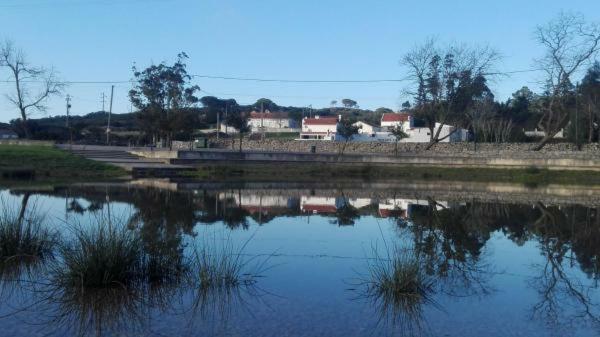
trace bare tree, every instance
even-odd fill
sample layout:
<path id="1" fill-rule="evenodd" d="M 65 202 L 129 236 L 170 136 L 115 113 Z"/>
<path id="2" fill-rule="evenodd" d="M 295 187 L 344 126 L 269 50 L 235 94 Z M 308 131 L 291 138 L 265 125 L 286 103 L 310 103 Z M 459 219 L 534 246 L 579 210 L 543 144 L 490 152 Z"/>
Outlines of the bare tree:
<path id="1" fill-rule="evenodd" d="M 0 47 L 0 67 L 5 67 L 9 69 L 11 82 L 13 80 L 15 87 L 15 93 L 5 95 L 7 98 L 20 112 L 24 130 L 27 138 L 31 137 L 29 128 L 27 124 L 27 120 L 32 111 L 46 111 L 45 103 L 50 96 L 59 94 L 64 86 L 64 84 L 58 81 L 54 70 L 41 67 L 35 67 L 30 65 L 27 61 L 24 53 L 20 50 L 16 49 L 11 41 L 5 41 Z"/>
<path id="2" fill-rule="evenodd" d="M 405 92 L 414 98 L 413 112 L 417 118 L 423 121 L 430 131 L 430 142 L 425 149 L 429 149 L 435 144 L 449 137 L 461 127 L 470 128 L 470 108 L 478 100 L 490 98 L 491 93 L 487 86 L 485 77 L 501 56 L 493 49 L 489 47 L 472 47 L 461 44 L 440 47 L 434 39 L 427 39 L 424 44 L 417 46 L 402 58 L 401 63 L 407 70 L 413 86 Z M 456 127 L 449 134 L 441 135 L 441 131 L 446 123 L 454 123 Z"/>
<path id="3" fill-rule="evenodd" d="M 544 25 L 536 27 L 536 39 L 546 50 L 545 56 L 535 62 L 546 72 L 547 97 L 542 108 L 542 116 L 537 126 L 544 131 L 545 135 L 542 139 L 533 149 L 537 151 L 542 149 L 548 141 L 552 139 L 568 122 L 570 114 L 574 106 L 574 89 L 571 78 L 590 61 L 591 61 L 600 49 L 600 26 L 596 23 L 589 24 L 585 22 L 583 15 L 561 12 L 556 18 Z"/>

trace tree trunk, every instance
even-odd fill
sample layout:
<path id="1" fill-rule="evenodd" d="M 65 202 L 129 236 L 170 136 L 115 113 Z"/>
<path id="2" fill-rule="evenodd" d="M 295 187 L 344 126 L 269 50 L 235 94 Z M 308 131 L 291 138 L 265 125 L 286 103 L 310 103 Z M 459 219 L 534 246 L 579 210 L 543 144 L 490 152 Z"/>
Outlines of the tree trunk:
<path id="1" fill-rule="evenodd" d="M 239 136 L 240 134 L 239 139 L 239 151 L 241 154 L 242 150 L 242 145 L 243 135 L 240 131 Z"/>
<path id="2" fill-rule="evenodd" d="M 22 123 L 23 129 L 25 133 L 25 137 L 26 139 L 30 139 L 31 137 L 31 135 L 29 127 L 26 113 L 24 109 L 20 109 L 22 119 Z"/>
<path id="3" fill-rule="evenodd" d="M 538 144 L 531 149 L 534 151 L 539 151 L 559 132 L 557 131 L 554 132 L 549 134 L 547 132 L 546 136 L 543 137 Z"/>
<path id="4" fill-rule="evenodd" d="M 30 195 L 29 193 L 25 193 L 22 199 L 21 203 L 21 207 L 19 213 L 18 220 L 19 226 L 23 226 L 22 225 L 26 212 L 28 201 L 30 197 Z"/>
<path id="5" fill-rule="evenodd" d="M 432 139 L 426 147 L 425 150 L 430 150 L 436 143 L 437 145 L 437 140 L 434 139 L 433 141 Z"/>
<path id="6" fill-rule="evenodd" d="M 594 115 L 591 108 L 591 104 L 589 102 L 588 104 L 588 116 L 589 114 L 588 120 L 589 126 L 588 133 L 588 143 L 592 143 L 593 139 L 594 129 Z"/>

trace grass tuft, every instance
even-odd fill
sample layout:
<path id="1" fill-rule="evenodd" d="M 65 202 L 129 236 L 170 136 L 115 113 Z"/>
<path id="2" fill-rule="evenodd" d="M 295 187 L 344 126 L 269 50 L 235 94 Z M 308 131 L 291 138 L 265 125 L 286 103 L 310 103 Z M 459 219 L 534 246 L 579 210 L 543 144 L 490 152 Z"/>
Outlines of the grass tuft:
<path id="1" fill-rule="evenodd" d="M 37 211 L 35 205 L 31 205 L 28 210 L 25 203 L 22 205 L 20 211 L 17 211 L 18 207 L 11 205 L 4 199 L 0 197 L 0 278 L 5 279 L 18 279 L 24 270 L 30 272 L 42 261 L 53 257 L 54 246 L 56 241 L 56 235 L 44 226 L 43 218 Z"/>
<path id="2" fill-rule="evenodd" d="M 98 220 L 98 223 L 85 228 L 79 226 L 75 228 L 72 242 L 63 243 L 59 249 L 63 261 L 62 267 L 57 270 L 57 279 L 62 285 L 82 287 L 105 287 L 128 286 L 140 282 L 144 275 L 144 261 L 143 244 L 138 234 L 128 229 L 124 226 L 116 226 Z"/>
<path id="3" fill-rule="evenodd" d="M 430 304 L 437 306 L 431 297 L 434 291 L 435 279 L 427 275 L 418 256 L 411 251 L 403 250 L 396 248 L 387 252 L 387 256 L 381 256 L 375 246 L 373 250 L 374 257 L 369 260 L 367 279 L 363 282 L 366 286 L 364 297 L 370 300 L 379 311 L 380 322 L 387 322 L 403 330 L 418 334 L 424 328 L 423 309 L 424 305 Z"/>

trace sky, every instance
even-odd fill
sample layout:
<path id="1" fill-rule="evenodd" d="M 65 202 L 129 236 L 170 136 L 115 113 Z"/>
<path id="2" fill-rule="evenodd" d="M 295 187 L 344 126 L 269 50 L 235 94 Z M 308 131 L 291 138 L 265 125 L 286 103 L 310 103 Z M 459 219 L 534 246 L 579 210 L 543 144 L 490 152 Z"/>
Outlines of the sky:
<path id="1" fill-rule="evenodd" d="M 365 1 L 331 0 L 12 0 L 0 0 L 0 40 L 8 39 L 25 52 L 30 63 L 38 66 L 53 67 L 63 81 L 107 83 L 74 83 L 67 86 L 62 94 L 50 99 L 46 113 L 34 113 L 33 118 L 65 114 L 65 95 L 73 96 L 71 114 L 84 114 L 102 109 L 101 94 L 110 95 L 111 83 L 115 85 L 113 113 L 129 112 L 132 108 L 127 97 L 134 63 L 139 68 L 162 62 L 173 63 L 179 51 L 187 52 L 188 72 L 196 75 L 289 80 L 355 80 L 402 79 L 407 73 L 398 62 L 407 51 L 432 36 L 444 43 L 456 42 L 477 45 L 490 45 L 503 55 L 496 68 L 502 72 L 536 68 L 534 59 L 544 53 L 534 39 L 535 26 L 549 21 L 562 10 L 580 12 L 590 21 L 600 22 L 600 1 L 588 0 L 514 0 L 492 1 L 475 0 L 435 1 L 430 0 L 410 1 L 377 0 Z M 352 98 L 363 108 L 386 107 L 396 109 L 408 98 L 401 94 L 410 84 L 406 82 L 353 83 L 292 83 L 241 81 L 195 77 L 192 81 L 202 88 L 201 94 L 235 99 L 241 104 L 249 104 L 264 96 L 281 105 L 325 107 L 333 100 Z M 529 72 L 494 78 L 490 85 L 497 99 L 504 100 L 524 85 L 538 90 L 543 73 Z M 14 90 L 12 84 L 0 82 L 0 123 L 18 117 L 18 112 L 3 95 Z M 10 78 L 6 70 L 0 69 L 0 81 Z"/>

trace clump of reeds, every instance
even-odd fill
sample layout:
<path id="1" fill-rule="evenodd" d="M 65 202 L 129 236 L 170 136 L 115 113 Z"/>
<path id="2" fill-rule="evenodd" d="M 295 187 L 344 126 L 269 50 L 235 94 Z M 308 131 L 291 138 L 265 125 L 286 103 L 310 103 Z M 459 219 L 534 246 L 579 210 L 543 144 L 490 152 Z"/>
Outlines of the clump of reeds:
<path id="1" fill-rule="evenodd" d="M 239 247 L 235 246 L 230 237 L 219 238 L 213 237 L 213 240 L 205 240 L 202 246 L 195 249 L 191 256 L 191 268 L 196 290 L 193 305 L 194 311 L 199 312 L 201 316 L 212 315 L 212 319 L 217 319 L 216 315 L 221 319 L 226 318 L 234 306 L 242 306 L 247 302 L 246 297 L 260 298 L 261 292 L 255 285 L 257 278 L 265 271 L 270 255 L 259 261 L 255 258 L 247 258 L 244 252 L 246 246 L 251 238 Z"/>
<path id="2" fill-rule="evenodd" d="M 379 310 L 381 319 L 400 325 L 404 329 L 417 331 L 421 329 L 423 305 L 428 304 L 436 305 L 431 296 L 434 290 L 434 279 L 427 275 L 419 258 L 414 252 L 397 248 L 390 251 L 384 256 L 380 255 L 374 247 L 374 257 L 369 259 L 368 276 L 364 282 L 366 286 L 365 297 L 369 298 Z"/>
<path id="3" fill-rule="evenodd" d="M 18 279 L 23 272 L 31 272 L 42 261 L 53 256 L 53 252 L 56 239 L 56 234 L 49 230 L 44 223 L 44 219 L 39 213 L 35 205 L 30 205 L 28 210 L 26 203 L 22 204 L 20 211 L 18 206 L 11 205 L 0 197 L 0 278 L 5 279 Z"/>
<path id="4" fill-rule="evenodd" d="M 198 288 L 205 289 L 222 289 L 250 284 L 254 281 L 251 273 L 246 273 L 245 270 L 249 262 L 244 260 L 242 252 L 243 248 L 236 250 L 231 241 L 227 240 L 218 244 L 205 244 L 200 248 L 195 249 L 192 255 L 192 263 L 194 272 L 197 276 Z"/>
<path id="5" fill-rule="evenodd" d="M 56 277 L 60 284 L 81 287 L 119 287 L 131 285 L 140 282 L 144 276 L 144 257 L 143 244 L 138 233 L 130 230 L 123 226 L 116 225 L 108 221 L 98 221 L 88 226 L 75 226 L 73 232 L 73 239 L 62 244 L 59 249 L 62 262 L 57 270 Z"/>

